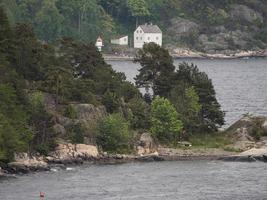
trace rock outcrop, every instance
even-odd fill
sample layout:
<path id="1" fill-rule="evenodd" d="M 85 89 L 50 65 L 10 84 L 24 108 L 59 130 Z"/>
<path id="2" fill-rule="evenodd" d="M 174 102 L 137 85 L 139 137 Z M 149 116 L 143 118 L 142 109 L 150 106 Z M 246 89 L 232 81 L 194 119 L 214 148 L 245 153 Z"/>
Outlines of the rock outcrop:
<path id="1" fill-rule="evenodd" d="M 233 137 L 233 139 L 234 143 L 228 146 L 229 147 L 237 150 L 244 151 L 248 150 L 252 148 L 257 147 L 257 140 L 260 140 L 260 137 L 267 135 L 267 132 L 265 128 L 265 124 L 267 120 L 267 118 L 265 117 L 259 117 L 245 116 L 239 120 L 227 129 L 226 132 L 229 136 Z"/>
<path id="2" fill-rule="evenodd" d="M 247 162 L 262 161 L 267 162 L 267 132 L 266 127 L 267 117 L 260 117 L 246 116 L 241 119 L 228 128 L 226 131 L 229 135 L 233 137 L 234 144 L 228 145 L 228 147 L 237 150 L 242 151 L 242 153 L 221 158 L 222 160 L 229 161 L 238 161 Z"/>
<path id="3" fill-rule="evenodd" d="M 50 163 L 59 163 L 63 164 L 74 163 L 81 163 L 85 160 L 90 160 L 97 159 L 99 155 L 97 147 L 92 145 L 80 144 L 73 144 L 67 143 L 65 144 L 60 144 L 56 147 L 55 151 L 50 153 L 48 157 L 46 157 L 47 161 Z"/>
<path id="4" fill-rule="evenodd" d="M 84 121 L 90 124 L 94 123 L 98 120 L 106 116 L 107 113 L 105 107 L 103 106 L 95 106 L 91 104 L 71 104 L 71 105 L 75 110 L 77 113 L 77 119 L 80 120 Z"/>
<path id="5" fill-rule="evenodd" d="M 26 153 L 15 154 L 15 161 L 8 164 L 8 170 L 9 170 L 14 173 L 26 173 L 30 171 L 40 171 L 49 170 L 49 167 L 47 163 L 45 162 L 43 157 L 41 155 L 40 157 L 36 156 L 30 156 Z"/>
<path id="6" fill-rule="evenodd" d="M 174 37 L 172 38 L 178 38 L 178 39 L 182 36 L 186 35 L 186 34 L 194 32 L 198 32 L 199 30 L 199 25 L 194 22 L 187 19 L 182 18 L 180 17 L 176 17 L 171 20 L 171 24 L 169 30 L 168 28 L 168 33 Z"/>
<path id="7" fill-rule="evenodd" d="M 0 178 L 3 177 L 7 177 L 8 175 L 7 171 L 3 170 L 0 166 Z"/>
<path id="8" fill-rule="evenodd" d="M 157 152 L 157 146 L 154 141 L 151 135 L 151 134 L 146 132 L 146 133 L 141 134 L 139 141 L 138 141 L 136 149 L 137 149 L 137 154 L 143 156 L 143 155 L 154 154 Z"/>
<path id="9" fill-rule="evenodd" d="M 106 110 L 104 106 L 95 106 L 91 104 L 73 104 L 75 103 L 68 105 L 71 106 L 74 110 L 76 115 L 75 118 L 69 118 L 62 115 L 58 113 L 55 114 L 56 122 L 56 123 L 53 127 L 54 130 L 57 134 L 62 136 L 67 135 L 67 132 L 68 128 L 78 124 L 82 125 L 84 132 L 84 142 L 87 144 L 94 144 L 96 143 L 95 138 L 94 131 L 97 125 L 98 121 L 104 118 L 107 114 Z"/>
<path id="10" fill-rule="evenodd" d="M 232 161 L 247 162 L 251 162 L 260 161 L 267 162 L 267 140 L 262 142 L 265 144 L 259 148 L 253 148 L 236 155 L 224 157 L 222 158 L 221 159 L 225 161 Z"/>

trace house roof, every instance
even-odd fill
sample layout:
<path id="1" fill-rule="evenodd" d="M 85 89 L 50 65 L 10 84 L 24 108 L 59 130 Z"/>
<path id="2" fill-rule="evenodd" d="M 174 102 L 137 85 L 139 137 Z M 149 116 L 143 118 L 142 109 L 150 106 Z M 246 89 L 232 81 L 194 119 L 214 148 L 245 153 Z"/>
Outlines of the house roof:
<path id="1" fill-rule="evenodd" d="M 111 39 L 113 40 L 120 39 L 126 37 L 128 37 L 128 35 L 121 35 L 117 36 Z"/>
<path id="2" fill-rule="evenodd" d="M 156 25 L 148 24 L 144 24 L 146 25 L 140 25 L 141 29 L 145 32 L 143 33 L 162 33 L 161 29 Z"/>

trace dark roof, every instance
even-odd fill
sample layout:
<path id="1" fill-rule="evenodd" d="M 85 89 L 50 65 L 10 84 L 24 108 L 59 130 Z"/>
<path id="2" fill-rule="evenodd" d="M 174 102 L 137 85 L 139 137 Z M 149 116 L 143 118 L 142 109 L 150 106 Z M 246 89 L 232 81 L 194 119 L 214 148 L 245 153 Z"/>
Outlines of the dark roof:
<path id="1" fill-rule="evenodd" d="M 156 25 L 146 24 L 144 25 L 140 25 L 141 29 L 145 32 L 143 33 L 162 33 L 162 32 L 158 26 Z"/>
<path id="2" fill-rule="evenodd" d="M 124 37 L 128 37 L 128 35 L 119 35 L 113 38 L 112 39 L 112 40 L 116 39 L 120 39 Z"/>

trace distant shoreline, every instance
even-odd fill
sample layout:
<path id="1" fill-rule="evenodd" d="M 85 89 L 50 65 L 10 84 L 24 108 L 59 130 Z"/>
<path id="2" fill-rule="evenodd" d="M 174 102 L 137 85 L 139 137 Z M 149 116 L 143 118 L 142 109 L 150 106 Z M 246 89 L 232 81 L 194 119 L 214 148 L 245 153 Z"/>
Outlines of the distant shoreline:
<path id="1" fill-rule="evenodd" d="M 262 58 L 266 58 L 267 56 L 267 50 L 265 51 L 244 51 L 232 54 L 208 54 L 199 52 L 195 52 L 188 50 L 182 50 L 180 51 L 175 53 L 171 53 L 171 55 L 173 58 L 174 59 L 236 59 Z M 123 55 L 107 54 L 103 54 L 105 61 L 133 61 L 134 59 L 134 55 Z"/>

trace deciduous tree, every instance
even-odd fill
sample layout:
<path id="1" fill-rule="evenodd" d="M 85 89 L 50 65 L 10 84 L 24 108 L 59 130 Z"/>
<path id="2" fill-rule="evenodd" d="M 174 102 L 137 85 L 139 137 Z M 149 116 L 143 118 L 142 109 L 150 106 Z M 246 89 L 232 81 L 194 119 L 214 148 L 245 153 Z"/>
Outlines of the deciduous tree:
<path id="1" fill-rule="evenodd" d="M 169 143 L 170 142 L 175 142 L 176 138 L 177 140 L 180 132 L 183 126 L 183 125 L 175 108 L 170 102 L 170 101 L 164 98 L 156 97 L 153 101 L 151 107 L 151 131 L 159 140 L 160 141 Z"/>

